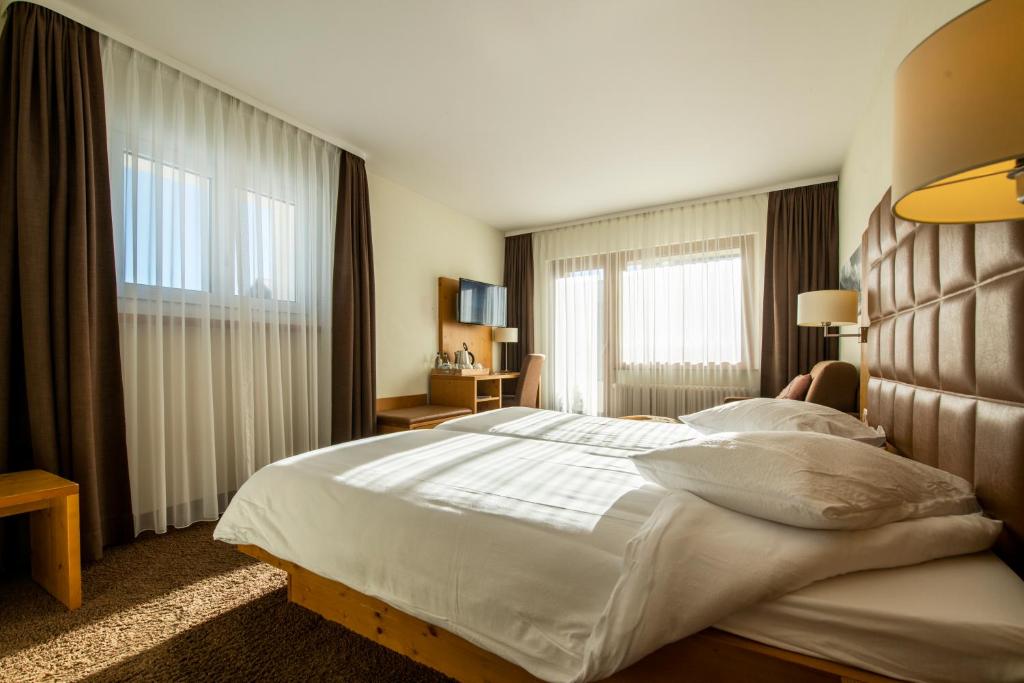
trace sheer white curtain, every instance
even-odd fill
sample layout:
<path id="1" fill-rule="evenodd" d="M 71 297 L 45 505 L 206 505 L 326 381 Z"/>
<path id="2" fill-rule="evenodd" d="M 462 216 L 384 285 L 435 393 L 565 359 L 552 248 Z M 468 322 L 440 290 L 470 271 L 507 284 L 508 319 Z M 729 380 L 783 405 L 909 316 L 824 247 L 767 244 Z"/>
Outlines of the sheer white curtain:
<path id="1" fill-rule="evenodd" d="M 129 460 L 136 532 L 215 519 L 242 482 L 264 464 L 330 443 L 330 324 L 332 264 L 339 149 L 115 41 L 102 38 L 118 280 L 120 336 L 127 414 Z"/>
<path id="2" fill-rule="evenodd" d="M 673 207 L 591 221 L 533 234 L 536 282 L 534 299 L 538 351 L 549 353 L 542 385 L 544 407 L 595 415 L 656 414 L 674 416 L 716 405 L 727 395 L 756 395 L 759 389 L 760 343 L 767 194 Z"/>

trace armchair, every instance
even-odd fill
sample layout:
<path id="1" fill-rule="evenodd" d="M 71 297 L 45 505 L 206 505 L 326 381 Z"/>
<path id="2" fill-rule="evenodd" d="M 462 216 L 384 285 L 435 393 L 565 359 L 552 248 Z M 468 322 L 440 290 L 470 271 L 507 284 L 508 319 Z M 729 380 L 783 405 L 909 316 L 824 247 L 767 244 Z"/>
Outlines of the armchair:
<path id="1" fill-rule="evenodd" d="M 828 360 L 819 362 L 810 369 L 810 383 L 805 395 L 801 400 L 831 407 L 841 411 L 856 414 L 860 380 L 860 373 L 856 366 L 843 361 Z M 742 400 L 750 397 L 727 397 L 725 403 Z M 788 387 L 777 397 L 784 399 Z"/>

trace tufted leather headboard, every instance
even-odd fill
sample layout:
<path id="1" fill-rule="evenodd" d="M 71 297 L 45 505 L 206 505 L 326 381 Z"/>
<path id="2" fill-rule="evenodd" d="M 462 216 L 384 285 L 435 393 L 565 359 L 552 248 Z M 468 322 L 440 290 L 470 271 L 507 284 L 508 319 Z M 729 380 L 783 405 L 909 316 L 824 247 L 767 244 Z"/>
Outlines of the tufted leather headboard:
<path id="1" fill-rule="evenodd" d="M 888 191 L 872 214 L 862 242 L 867 310 L 870 325 L 866 353 L 869 374 L 867 404 L 869 424 L 883 426 L 890 442 L 902 454 L 966 478 L 974 483 L 979 500 L 989 515 L 1004 521 L 1004 531 L 995 549 L 1019 575 L 1024 576 L 1024 222 L 953 225 L 912 224 L 892 217 Z"/>

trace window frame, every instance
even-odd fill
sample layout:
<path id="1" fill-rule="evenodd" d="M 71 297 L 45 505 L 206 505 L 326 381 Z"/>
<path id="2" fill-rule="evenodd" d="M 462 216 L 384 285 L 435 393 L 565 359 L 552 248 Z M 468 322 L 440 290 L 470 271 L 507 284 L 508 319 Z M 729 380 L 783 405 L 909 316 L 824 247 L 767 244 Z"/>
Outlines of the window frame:
<path id="1" fill-rule="evenodd" d="M 213 315 L 214 319 L 234 320 L 240 308 L 277 314 L 287 314 L 293 323 L 300 323 L 303 316 L 302 272 L 305 266 L 303 250 L 298 247 L 300 232 L 300 203 L 277 192 L 264 191 L 220 177 L 214 173 L 198 170 L 125 147 L 117 157 L 121 166 L 117 184 L 112 187 L 112 196 L 120 198 L 120 205 L 114 207 L 114 213 L 121 218 L 114 224 L 116 245 L 121 254 L 117 270 L 117 283 L 119 298 L 134 300 L 142 304 L 136 311 L 139 315 L 156 315 L 160 310 L 159 306 L 184 306 L 182 314 L 189 316 L 190 311 L 201 308 L 220 312 Z M 132 282 L 127 279 L 129 188 L 135 196 L 130 200 L 137 205 L 137 184 L 128 185 L 129 163 L 132 158 L 144 159 L 158 168 L 168 167 L 207 180 L 209 215 L 205 234 L 201 234 L 204 251 L 202 259 L 204 289 L 199 290 L 181 286 Z M 249 197 L 266 198 L 273 204 L 279 201 L 291 210 L 292 268 L 291 298 L 263 297 L 243 293 L 236 263 L 240 255 L 240 243 L 235 239 L 228 256 L 219 252 L 214 237 L 218 202 L 227 187 L 239 200 L 239 216 L 244 221 L 237 233 L 248 233 Z M 222 261 L 236 265 L 227 276 L 217 273 L 214 266 Z M 138 238 L 138 226 L 133 224 L 133 244 Z M 132 264 L 138 274 L 137 251 Z M 159 281 L 163 278 L 158 267 L 155 280 Z"/>
<path id="2" fill-rule="evenodd" d="M 242 294 L 241 274 L 238 268 L 239 251 L 236 246 L 233 262 L 234 270 L 233 282 L 230 295 L 245 299 L 251 302 L 271 302 L 284 306 L 296 305 L 299 300 L 300 272 L 304 272 L 306 264 L 303 259 L 305 252 L 297 247 L 298 239 L 298 203 L 292 200 L 281 198 L 270 192 L 264 192 L 251 188 L 237 188 L 245 197 L 244 201 L 247 220 L 249 209 L 248 201 L 252 197 L 256 197 L 257 203 L 261 199 L 268 199 L 272 208 L 276 202 L 282 204 L 291 211 L 291 229 L 293 265 L 291 271 L 293 276 L 291 298 L 279 298 L 275 296 L 264 297 Z M 248 219 L 242 231 L 248 233 L 249 227 Z"/>
<path id="3" fill-rule="evenodd" d="M 212 227 L 214 219 L 215 189 L 215 179 L 212 174 L 190 169 L 185 166 L 166 162 L 145 154 L 125 148 L 120 155 L 121 165 L 119 192 L 121 199 L 120 212 L 114 212 L 121 216 L 120 225 L 115 224 L 115 238 L 122 254 L 122 263 L 119 267 L 117 275 L 119 292 L 130 293 L 132 297 L 156 301 L 162 298 L 155 293 L 169 291 L 178 293 L 179 299 L 199 303 L 213 291 L 212 262 Z M 127 279 L 128 193 L 127 179 L 129 168 L 127 161 L 129 157 L 143 159 L 161 169 L 168 167 L 206 180 L 208 185 L 208 234 L 201 235 L 204 245 L 202 279 L 205 285 L 203 289 L 194 289 L 183 286 L 141 283 Z M 138 273 L 137 251 L 133 259 L 133 264 L 136 274 Z M 135 232 L 133 243 L 137 243 L 138 235 L 138 224 L 133 225 Z M 161 280 L 160 265 L 157 264 L 156 281 Z M 137 198 L 137 184 L 133 183 L 132 189 Z M 154 234 L 163 235 L 157 229 Z"/>

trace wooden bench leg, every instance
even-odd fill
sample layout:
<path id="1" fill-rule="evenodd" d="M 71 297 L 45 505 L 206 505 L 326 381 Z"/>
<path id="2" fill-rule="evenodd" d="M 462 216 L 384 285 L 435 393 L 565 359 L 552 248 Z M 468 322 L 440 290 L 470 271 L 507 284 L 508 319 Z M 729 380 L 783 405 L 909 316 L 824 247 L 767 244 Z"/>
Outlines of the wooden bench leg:
<path id="1" fill-rule="evenodd" d="M 32 574 L 34 580 L 70 609 L 76 609 L 81 606 L 81 569 L 79 523 L 79 496 L 74 494 L 53 499 L 49 507 L 30 513 L 31 532 Z"/>

